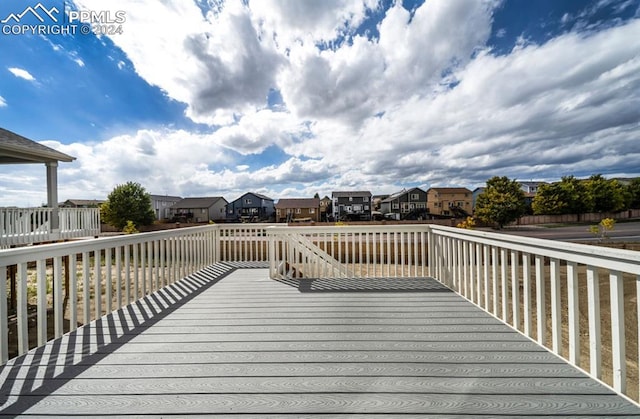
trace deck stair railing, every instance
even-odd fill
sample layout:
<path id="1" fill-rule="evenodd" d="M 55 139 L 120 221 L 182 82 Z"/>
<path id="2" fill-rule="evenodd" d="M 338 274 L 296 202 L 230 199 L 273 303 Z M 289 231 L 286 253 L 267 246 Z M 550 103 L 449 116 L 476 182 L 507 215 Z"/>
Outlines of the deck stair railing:
<path id="1" fill-rule="evenodd" d="M 335 278 L 406 277 L 426 276 L 427 224 L 422 225 L 391 225 L 387 226 L 373 225 L 351 226 L 269 227 L 266 232 L 269 238 L 270 264 L 270 274 L 273 279 L 285 276 L 303 278 Z"/>
<path id="2" fill-rule="evenodd" d="M 282 235 L 280 243 L 270 242 L 271 247 L 274 252 L 274 257 L 270 259 L 277 263 L 275 270 L 279 278 L 302 278 L 306 277 L 321 278 L 345 278 L 356 276 L 345 264 L 343 264 L 323 250 L 315 243 L 305 235 L 292 232 Z"/>

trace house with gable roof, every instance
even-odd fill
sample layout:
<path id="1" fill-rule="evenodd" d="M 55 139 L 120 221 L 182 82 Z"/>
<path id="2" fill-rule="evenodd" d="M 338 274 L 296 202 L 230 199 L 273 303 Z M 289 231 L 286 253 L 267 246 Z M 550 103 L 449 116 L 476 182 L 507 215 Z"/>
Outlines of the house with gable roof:
<path id="1" fill-rule="evenodd" d="M 372 195 L 370 191 L 338 191 L 336 192 L 332 192 L 332 201 L 333 219 L 338 220 L 365 221 L 371 220 L 372 203 L 371 201 Z"/>
<path id="2" fill-rule="evenodd" d="M 248 192 L 235 200 L 227 204 L 226 209 L 226 220 L 230 222 L 235 222 L 239 221 L 246 222 L 266 222 L 275 220 L 275 207 L 274 200 L 264 195 L 252 192 Z"/>
<path id="3" fill-rule="evenodd" d="M 388 196 L 380 202 L 380 211 L 387 218 L 392 218 L 397 220 L 412 219 L 419 219 L 426 218 L 427 206 L 427 192 L 417 187 L 409 189 L 404 189 Z"/>
<path id="4" fill-rule="evenodd" d="M 276 212 L 276 222 L 291 222 L 312 221 L 319 222 L 321 213 L 320 208 L 320 199 L 316 198 L 292 198 L 288 199 L 281 199 L 275 204 Z"/>
<path id="5" fill-rule="evenodd" d="M 185 198 L 171 206 L 171 218 L 176 221 L 191 222 L 197 222 L 220 221 L 225 220 L 225 212 L 227 201 L 222 197 L 199 197 L 195 198 Z"/>

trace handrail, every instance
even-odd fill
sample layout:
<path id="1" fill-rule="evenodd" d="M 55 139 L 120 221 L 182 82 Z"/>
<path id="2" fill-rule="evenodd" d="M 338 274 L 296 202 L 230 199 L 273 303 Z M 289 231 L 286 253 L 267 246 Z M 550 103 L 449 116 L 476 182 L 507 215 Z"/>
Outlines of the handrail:
<path id="1" fill-rule="evenodd" d="M 427 224 L 406 225 L 272 227 L 266 229 L 270 239 L 270 276 L 275 279 L 280 273 L 277 269 L 283 261 L 291 263 L 283 247 L 292 233 L 304 236 L 352 271 L 354 279 L 374 276 L 401 277 L 413 272 L 417 276 L 430 275 L 494 316 L 600 380 L 604 380 L 603 359 L 606 353 L 601 342 L 611 340 L 612 378 L 608 384 L 617 392 L 624 395 L 629 377 L 626 370 L 627 346 L 640 344 L 627 342 L 625 335 L 625 318 L 634 318 L 640 310 L 640 254 L 635 251 L 548 240 Z M 302 277 L 326 276 L 322 272 L 331 272 L 330 262 L 314 257 L 309 257 L 303 262 L 320 266 L 305 267 Z M 634 310 L 629 312 L 630 303 L 624 299 L 625 287 L 636 287 L 637 301 Z M 600 298 L 600 275 L 608 275 L 610 293 Z M 581 325 L 579 305 L 587 303 L 588 323 Z M 602 320 L 600 315 L 608 307 L 611 312 L 611 319 Z M 589 350 L 589 366 L 585 365 L 580 353 Z M 604 306 L 606 300 L 611 300 L 609 307 Z"/>
<path id="2" fill-rule="evenodd" d="M 100 232 L 100 213 L 98 208 L 58 208 L 59 229 L 53 231 L 50 222 L 54 209 L 45 207 L 38 208 L 0 208 L 0 248 L 4 247 L 75 238 L 97 236 Z"/>
<path id="3" fill-rule="evenodd" d="M 146 233 L 25 247 L 0 251 L 0 360 L 3 364 L 9 359 L 8 332 L 8 316 L 7 267 L 13 267 L 17 284 L 16 289 L 17 355 L 24 354 L 29 350 L 28 309 L 30 294 L 35 294 L 38 347 L 47 343 L 47 314 L 51 299 L 55 337 L 63 335 L 63 319 L 69 319 L 70 330 L 75 330 L 79 321 L 85 324 L 127 304 L 131 303 L 164 286 L 216 262 L 219 227 L 215 226 L 203 226 Z M 68 298 L 67 314 L 64 311 L 64 302 Z M 63 296 L 63 281 L 68 288 Z"/>
<path id="4" fill-rule="evenodd" d="M 626 364 L 628 359 L 626 350 L 627 344 L 640 345 L 640 342 L 627 342 L 625 335 L 625 318 L 635 318 L 640 312 L 640 253 L 636 251 L 555 241 L 481 231 L 468 230 L 434 225 L 429 228 L 429 257 L 431 274 L 469 300 L 512 327 L 598 379 L 603 380 L 603 335 L 611 340 L 612 382 L 607 383 L 622 395 L 626 392 L 628 377 Z M 610 319 L 601 319 L 604 303 L 600 297 L 600 277 L 603 273 L 609 277 L 609 301 Z M 581 290 L 586 286 L 588 325 L 581 326 L 580 302 Z M 629 313 L 630 303 L 624 299 L 625 282 L 627 287 L 635 285 L 637 302 L 633 311 Z M 580 354 L 588 344 L 589 366 L 585 366 Z M 604 329 L 600 323 L 610 323 L 610 327 Z M 581 342 L 581 336 L 587 335 L 587 341 Z M 567 344 L 562 338 L 567 335 Z"/>
<path id="5" fill-rule="evenodd" d="M 181 278 L 209 264 L 224 261 L 269 261 L 269 276 L 281 279 L 283 262 L 299 269 L 296 276 L 328 278 L 345 274 L 355 278 L 432 276 L 487 312 L 602 381 L 624 395 L 630 377 L 626 365 L 640 345 L 625 338 L 625 321 L 636 318 L 640 310 L 640 254 L 634 251 L 562 242 L 428 224 L 333 226 L 289 226 L 278 224 L 218 224 L 203 226 L 5 250 L 0 250 L 0 357 L 3 364 L 7 359 L 7 266 L 15 267 L 17 282 L 17 318 L 18 354 L 28 351 L 27 304 L 30 293 L 35 293 L 36 299 L 39 345 L 46 341 L 47 298 L 53 298 L 55 336 L 62 335 L 62 318 L 70 319 L 73 326 L 80 317 L 86 323 L 116 307 L 128 304 L 168 283 Z M 636 303 L 624 298 L 630 287 L 635 287 Z M 62 311 L 63 294 L 70 300 L 67 316 Z M 601 300 L 600 277 L 609 278 L 602 290 L 607 291 Z M 28 288 L 28 274 L 35 278 L 35 292 Z M 609 307 L 612 318 L 602 319 L 600 314 Z M 603 366 L 610 356 L 612 369 L 606 373 Z M 69 291 L 62 294 L 63 281 L 69 284 Z M 611 342 L 611 356 L 602 343 Z M 49 296 L 46 289 L 52 281 L 53 286 Z M 588 364 L 582 353 L 588 353 Z"/>

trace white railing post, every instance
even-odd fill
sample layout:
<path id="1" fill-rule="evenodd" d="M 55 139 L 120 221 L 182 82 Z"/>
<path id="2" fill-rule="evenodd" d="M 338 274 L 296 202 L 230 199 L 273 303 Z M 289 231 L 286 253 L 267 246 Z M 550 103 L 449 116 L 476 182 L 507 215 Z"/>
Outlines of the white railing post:
<path id="1" fill-rule="evenodd" d="M 624 301 L 623 278 L 622 273 L 617 271 L 610 271 L 610 290 L 611 312 L 612 358 L 613 364 L 613 386 L 616 391 L 623 393 L 626 391 L 626 365 L 625 342 L 624 307 Z"/>
<path id="2" fill-rule="evenodd" d="M 599 275 L 596 267 L 587 266 L 588 305 L 590 354 L 590 373 L 597 378 L 601 378 L 601 342 L 600 319 L 600 304 Z"/>
<path id="3" fill-rule="evenodd" d="M 577 268 L 577 264 L 574 262 L 568 262 L 567 267 L 568 306 L 569 338 L 569 359 L 572 364 L 579 365 L 580 359 L 580 335 L 579 320 L 580 316 L 579 309 L 579 288 Z"/>
<path id="4" fill-rule="evenodd" d="M 551 289 L 551 305 L 552 327 L 552 349 L 554 353 L 559 354 L 561 353 L 562 322 L 561 318 L 560 271 L 560 264 L 559 260 L 555 258 L 551 258 L 550 263 Z"/>
<path id="5" fill-rule="evenodd" d="M 544 258 L 536 254 L 535 259 L 536 292 L 537 328 L 537 340 L 540 345 L 546 345 L 546 299 L 544 265 Z"/>

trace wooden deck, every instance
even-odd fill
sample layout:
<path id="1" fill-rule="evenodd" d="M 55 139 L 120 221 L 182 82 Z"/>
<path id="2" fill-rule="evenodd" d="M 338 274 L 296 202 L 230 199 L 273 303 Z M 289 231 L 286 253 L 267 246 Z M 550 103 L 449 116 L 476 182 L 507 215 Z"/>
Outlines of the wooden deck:
<path id="1" fill-rule="evenodd" d="M 132 305 L 7 364 L 0 373 L 2 416 L 104 416 L 211 417 L 217 415 L 239 417 L 464 417 L 640 417 L 639 408 L 488 315 L 431 279 L 300 281 L 281 282 L 270 280 L 266 269 L 241 269 L 220 263 Z"/>

